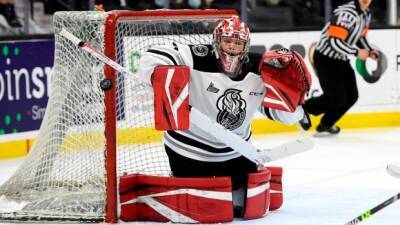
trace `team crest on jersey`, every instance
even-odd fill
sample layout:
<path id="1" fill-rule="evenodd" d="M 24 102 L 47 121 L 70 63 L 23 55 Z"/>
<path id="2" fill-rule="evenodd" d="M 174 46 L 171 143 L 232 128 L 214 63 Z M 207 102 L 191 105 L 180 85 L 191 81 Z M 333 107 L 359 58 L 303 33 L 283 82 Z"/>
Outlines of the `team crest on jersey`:
<path id="1" fill-rule="evenodd" d="M 198 56 L 203 57 L 207 55 L 208 54 L 208 50 L 207 46 L 199 44 L 197 45 L 192 46 L 192 50 L 195 55 Z"/>
<path id="2" fill-rule="evenodd" d="M 241 91 L 236 89 L 228 89 L 217 101 L 217 107 L 219 111 L 217 118 L 217 122 L 225 127 L 226 129 L 233 130 L 241 126 L 245 118 L 246 114 L 246 102 L 240 95 Z"/>

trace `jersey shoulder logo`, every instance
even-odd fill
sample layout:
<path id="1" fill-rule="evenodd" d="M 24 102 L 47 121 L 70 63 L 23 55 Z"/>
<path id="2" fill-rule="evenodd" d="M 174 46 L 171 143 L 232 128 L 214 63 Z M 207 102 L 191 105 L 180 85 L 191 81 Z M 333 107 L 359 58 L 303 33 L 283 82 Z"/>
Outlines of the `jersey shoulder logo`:
<path id="1" fill-rule="evenodd" d="M 348 29 L 353 26 L 353 25 L 357 20 L 354 16 L 354 15 L 345 11 L 346 12 L 340 12 L 337 18 L 337 25 L 341 26 Z"/>
<path id="2" fill-rule="evenodd" d="M 240 95 L 241 91 L 236 89 L 227 89 L 224 93 L 217 101 L 217 107 L 219 111 L 217 115 L 217 122 L 226 128 L 226 129 L 233 130 L 241 126 L 246 116 L 246 102 Z"/>
<path id="3" fill-rule="evenodd" d="M 208 85 L 207 91 L 215 93 L 218 93 L 219 91 L 219 89 L 215 87 L 215 86 L 213 82 L 210 82 L 209 87 Z"/>
<path id="4" fill-rule="evenodd" d="M 207 55 L 208 54 L 208 50 L 207 46 L 199 44 L 197 45 L 192 46 L 192 50 L 195 55 L 201 57 L 203 57 Z"/>

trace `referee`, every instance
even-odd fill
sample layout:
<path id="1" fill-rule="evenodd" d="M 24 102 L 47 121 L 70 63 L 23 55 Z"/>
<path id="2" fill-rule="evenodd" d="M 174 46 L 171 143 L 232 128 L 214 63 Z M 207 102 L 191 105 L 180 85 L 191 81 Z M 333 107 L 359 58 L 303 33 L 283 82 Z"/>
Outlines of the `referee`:
<path id="1" fill-rule="evenodd" d="M 303 108 L 309 113 L 313 115 L 317 115 L 324 114 L 320 122 L 316 129 L 318 133 L 333 134 L 340 133 L 340 128 L 334 124 L 354 105 L 358 98 L 358 91 L 355 74 L 347 57 L 353 55 L 364 61 L 369 57 L 375 60 L 379 59 L 379 51 L 373 50 L 367 40 L 368 27 L 371 19 L 371 15 L 368 8 L 373 0 L 353 0 L 339 6 L 333 11 L 333 15 L 329 22 L 323 27 L 321 38 L 316 46 L 313 58 L 316 71 L 323 93 L 320 97 L 313 97 L 306 101 Z M 310 127 L 300 121 L 300 125 L 306 130 Z"/>

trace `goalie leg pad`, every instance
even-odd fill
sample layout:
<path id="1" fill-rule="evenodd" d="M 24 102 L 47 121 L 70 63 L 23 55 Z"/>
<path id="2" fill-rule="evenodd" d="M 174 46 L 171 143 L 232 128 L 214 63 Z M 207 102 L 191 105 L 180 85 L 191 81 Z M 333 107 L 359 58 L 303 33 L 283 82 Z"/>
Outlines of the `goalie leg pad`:
<path id="1" fill-rule="evenodd" d="M 156 66 L 152 76 L 152 82 L 154 94 L 154 117 L 156 130 L 187 130 L 189 127 L 189 89 L 190 69 L 186 66 Z"/>
<path id="2" fill-rule="evenodd" d="M 187 223 L 216 223 L 229 222 L 233 220 L 232 192 L 231 181 L 230 177 L 196 178 L 182 178 L 153 176 L 138 174 L 121 176 L 119 190 L 121 210 L 120 219 L 124 221 L 151 221 L 164 222 Z"/>
<path id="3" fill-rule="evenodd" d="M 282 177 L 283 171 L 282 167 L 267 167 L 267 169 L 271 171 L 271 182 L 270 180 L 271 186 L 271 192 L 270 190 L 271 196 L 271 200 L 270 209 L 271 211 L 279 209 L 282 206 L 283 202 L 283 196 Z"/>
<path id="4" fill-rule="evenodd" d="M 252 173 L 248 174 L 247 195 L 246 205 L 245 212 L 243 217 L 246 219 L 253 219 L 260 218 L 264 216 L 268 213 L 270 204 L 270 184 L 271 174 L 268 169 L 264 169 L 256 173 Z"/>

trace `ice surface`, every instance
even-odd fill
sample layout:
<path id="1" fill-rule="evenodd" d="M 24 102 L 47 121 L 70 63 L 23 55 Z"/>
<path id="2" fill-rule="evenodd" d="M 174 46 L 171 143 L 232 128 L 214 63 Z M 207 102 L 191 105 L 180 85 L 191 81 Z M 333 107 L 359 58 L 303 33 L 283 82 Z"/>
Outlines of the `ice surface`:
<path id="1" fill-rule="evenodd" d="M 314 138 L 316 145 L 313 150 L 281 160 L 270 163 L 271 166 L 280 166 L 284 167 L 283 183 L 284 187 L 284 203 L 281 209 L 271 212 L 264 218 L 256 220 L 244 220 L 236 219 L 232 224 L 237 225 L 342 225 L 394 195 L 400 192 L 400 180 L 388 175 L 385 170 L 387 165 L 400 161 L 400 128 L 384 128 L 378 129 L 344 130 L 339 136 L 319 138 Z M 400 201 L 388 206 L 364 221 L 359 225 L 395 225 L 400 224 Z M 284 142 L 305 134 L 295 133 L 284 133 L 286 134 L 258 136 L 253 138 L 253 142 L 258 146 L 266 147 Z M 0 160 L 0 183 L 4 182 L 21 163 L 22 159 Z M 148 225 L 157 223 L 136 223 L 131 224 L 144 224 Z"/>

